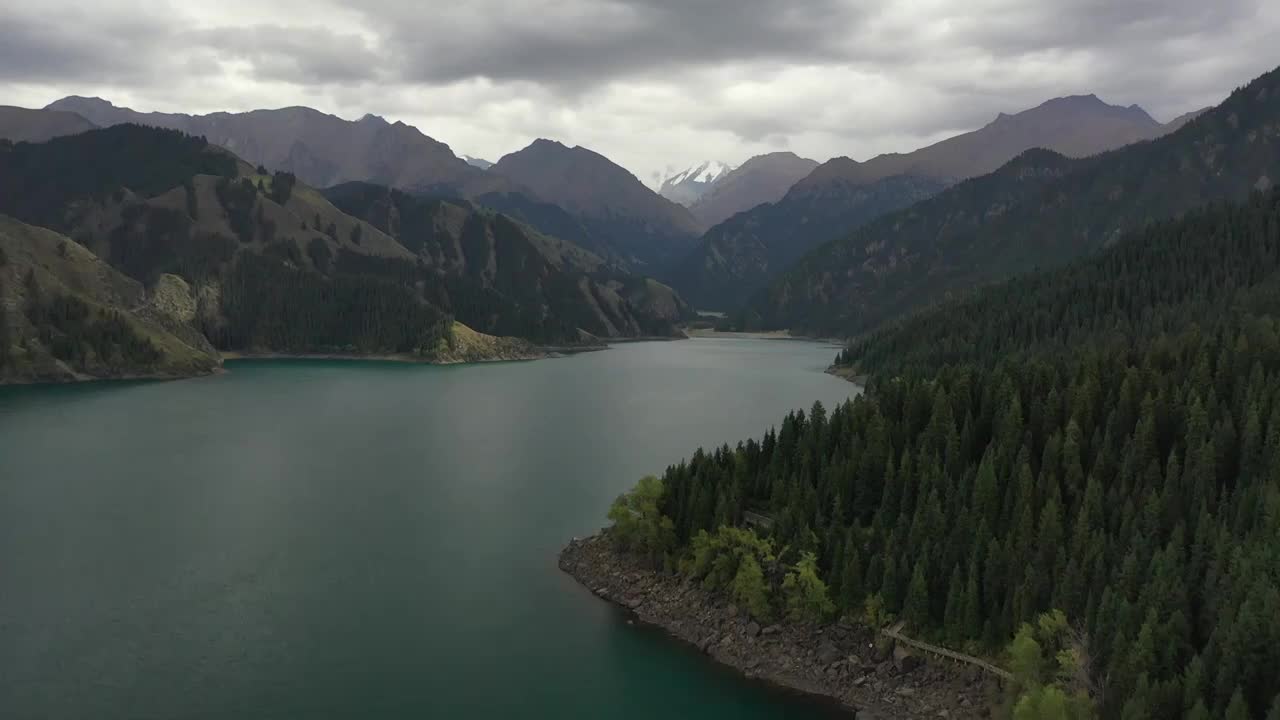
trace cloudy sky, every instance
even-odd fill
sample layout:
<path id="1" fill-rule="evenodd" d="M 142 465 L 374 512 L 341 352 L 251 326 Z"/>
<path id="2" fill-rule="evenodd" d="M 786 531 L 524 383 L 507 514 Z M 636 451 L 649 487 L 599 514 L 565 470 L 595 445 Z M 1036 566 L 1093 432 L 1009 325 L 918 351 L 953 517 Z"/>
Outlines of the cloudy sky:
<path id="1" fill-rule="evenodd" d="M 1139 103 L 1160 121 L 1221 100 L 1231 89 L 1280 64 L 1280 3 L 1273 0 L 441 0 L 141 2 L 130 0 L 0 0 L 0 104 L 39 107 L 67 94 L 96 95 L 136 109 L 199 113 L 304 104 L 354 120 L 367 112 L 412 124 L 463 153 L 494 159 L 542 136 L 599 150 L 650 183 L 661 171 L 705 158 L 738 163 L 755 154 L 785 149 L 820 160 L 839 155 L 862 159 L 883 152 L 909 150 L 1059 95 L 1094 93 L 1114 104 Z"/>

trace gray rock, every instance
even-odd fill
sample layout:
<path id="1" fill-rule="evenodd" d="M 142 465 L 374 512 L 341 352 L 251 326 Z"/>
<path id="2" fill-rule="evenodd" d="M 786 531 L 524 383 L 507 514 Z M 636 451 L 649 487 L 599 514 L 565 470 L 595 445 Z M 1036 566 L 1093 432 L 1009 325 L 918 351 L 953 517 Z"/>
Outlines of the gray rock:
<path id="1" fill-rule="evenodd" d="M 780 630 L 779 626 L 775 625 L 771 625 L 763 629 L 762 633 L 766 636 L 777 634 Z"/>
<path id="2" fill-rule="evenodd" d="M 914 670 L 922 664 L 920 658 L 909 651 L 906 647 L 899 645 L 895 645 L 892 655 L 894 665 L 900 673 L 905 674 Z"/>
<path id="3" fill-rule="evenodd" d="M 829 642 L 823 642 L 818 648 L 816 657 L 819 663 L 825 666 L 833 663 L 842 658 L 842 655 L 836 646 Z"/>
<path id="4" fill-rule="evenodd" d="M 755 637 L 759 635 L 761 631 L 759 624 L 753 621 L 748 624 L 746 628 L 746 632 L 749 637 Z"/>

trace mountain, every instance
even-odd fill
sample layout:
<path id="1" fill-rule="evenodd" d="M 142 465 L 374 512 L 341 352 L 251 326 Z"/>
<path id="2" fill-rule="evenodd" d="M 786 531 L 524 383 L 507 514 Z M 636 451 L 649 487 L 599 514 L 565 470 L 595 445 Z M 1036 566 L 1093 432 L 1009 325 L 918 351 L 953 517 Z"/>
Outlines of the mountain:
<path id="1" fill-rule="evenodd" d="M 828 161 L 797 182 L 778 203 L 752 208 L 709 229 L 694 252 L 667 275 L 683 295 L 700 308 L 734 309 L 813 247 L 852 231 L 875 218 L 936 194 L 957 179 L 1011 160 L 1020 153 L 1036 147 L 1054 147 L 1065 154 L 1087 156 L 1109 148 L 1170 132 L 1199 115 L 1192 112 L 1162 126 L 1136 106 L 1125 108 L 1108 105 L 1092 95 L 1055 99 L 1017 115 L 1003 115 L 981 130 L 968 133 L 906 155 L 883 155 L 862 164 L 845 157 Z"/>
<path id="2" fill-rule="evenodd" d="M 1208 107 L 1184 113 L 1163 126 L 1170 132 L 1180 129 L 1184 125 L 1194 120 L 1202 115 L 1212 109 L 1212 107 Z"/>
<path id="3" fill-rule="evenodd" d="M 669 200 L 688 207 L 699 199 L 718 181 L 734 169 L 717 161 L 703 161 L 703 162 L 675 173 L 664 179 L 660 186 L 659 194 Z"/>
<path id="4" fill-rule="evenodd" d="M 327 187 L 349 182 L 370 182 L 424 195 L 468 199 L 507 213 L 545 233 L 560 236 L 624 266 L 648 262 L 653 247 L 684 240 L 693 231 L 677 229 L 683 223 L 692 226 L 692 220 L 651 201 L 661 199 L 641 186 L 642 193 L 630 187 L 620 195 L 638 207 L 629 207 L 617 218 L 611 208 L 587 206 L 588 218 L 577 210 L 557 205 L 563 187 L 548 197 L 500 172 L 490 172 L 492 165 L 475 158 L 459 158 L 445 145 L 400 122 L 392 123 L 372 114 L 352 122 L 305 107 L 200 115 L 137 112 L 100 99 L 72 96 L 55 101 L 44 112 L 74 112 L 103 127 L 129 123 L 179 130 L 225 148 L 254 165 L 290 173 L 313 187 Z M 651 195 L 648 208 L 635 196 Z M 628 184 L 615 179 L 615 186 Z"/>
<path id="5" fill-rule="evenodd" d="M 947 186 L 939 179 L 907 176 L 893 176 L 867 184 L 852 180 L 842 170 L 854 162 L 844 157 L 827 162 L 791 188 L 777 203 L 766 203 L 736 215 L 710 229 L 701 239 L 697 248 L 678 263 L 666 276 L 683 297 L 699 309 L 730 311 L 737 309 L 755 292 L 818 245 L 846 233 L 890 211 L 897 210 L 934 195 Z"/>
<path id="6" fill-rule="evenodd" d="M 252 164 L 291 173 L 310 186 L 325 187 L 349 181 L 368 181 L 402 188 L 431 190 L 500 183 L 453 154 L 448 146 L 401 122 L 390 123 L 377 115 L 366 115 L 357 121 L 349 121 L 304 106 L 236 113 L 219 112 L 206 115 L 142 112 L 116 106 L 102 99 L 71 96 L 51 103 L 45 110 L 72 111 L 100 127 L 129 123 L 179 130 L 226 148 Z"/>
<path id="7" fill-rule="evenodd" d="M 520 151 L 504 156 L 493 166 L 492 171 L 530 189 L 539 198 L 556 204 L 577 216 L 590 234 L 603 239 L 620 255 L 641 266 L 660 263 L 688 250 L 699 233 L 698 225 L 687 209 L 658 195 L 628 171 L 599 154 L 582 147 L 570 148 L 552 140 L 540 139 Z"/>
<path id="8" fill-rule="evenodd" d="M 928 372 L 960 363 L 991 364 L 1009 359 L 1068 356 L 1084 347 L 1136 348 L 1195 328 L 1208 332 L 1245 314 L 1275 316 L 1280 288 L 1280 187 L 1254 193 L 1242 203 L 1213 203 L 1175 220 L 1158 222 L 1127 235 L 1110 248 L 1055 269 L 1029 273 L 983 287 L 965 297 L 927 309 L 857 340 L 842 354 L 838 364 L 856 373 L 890 377 L 915 371 Z"/>
<path id="9" fill-rule="evenodd" d="M 74 134 L 92 129 L 96 126 L 75 113 L 55 110 L 38 110 L 9 106 L 0 106 L 0 139 L 7 139 L 16 142 L 41 142 L 57 136 Z"/>
<path id="10" fill-rule="evenodd" d="M 289 173 L 262 174 L 225 150 L 176 131 L 120 125 L 42 143 L 0 146 L 0 211 L 62 232 L 149 289 L 167 275 L 180 277 L 188 290 L 176 301 L 191 308 L 191 323 L 221 349 L 247 351 L 403 354 L 428 359 L 452 356 L 455 319 L 482 333 L 514 335 L 539 343 L 574 344 L 599 338 L 674 334 L 672 320 L 686 310 L 669 290 L 620 271 L 575 245 L 543 236 L 517 222 L 461 202 L 432 201 L 361 184 L 369 205 L 355 207 L 376 223 L 353 217 Z"/>
<path id="11" fill-rule="evenodd" d="M 491 168 L 493 164 L 492 162 L 479 158 L 474 157 L 467 155 L 463 155 L 462 159 L 472 166 L 483 170 L 487 170 Z"/>
<path id="12" fill-rule="evenodd" d="M 995 120 L 980 129 L 953 137 L 910 153 L 880 155 L 858 165 L 862 182 L 871 182 L 889 176 L 906 174 L 946 179 L 955 181 L 983 175 L 994 171 L 1022 152 L 1034 148 L 1048 149 L 1070 157 L 1085 157 L 1140 141 L 1157 138 L 1181 127 L 1195 113 L 1189 113 L 1166 125 L 1160 124 L 1136 104 L 1126 107 L 1109 105 L 1092 94 L 1051 99 L 1036 107 L 1012 115 L 1000 113 Z"/>
<path id="13" fill-rule="evenodd" d="M 61 381 L 93 379 L 182 377 L 213 372 L 222 362 L 205 338 L 183 325 L 180 308 L 166 304 L 169 291 L 182 286 L 182 280 L 165 275 L 149 296 L 140 283 L 119 273 L 90 252 L 65 236 L 0 215 L 0 383 Z"/>
<path id="14" fill-rule="evenodd" d="M 690 209 L 703 228 L 713 227 L 737 213 L 767 202 L 774 202 L 781 198 L 793 184 L 813 171 L 818 165 L 817 161 L 801 158 L 790 152 L 777 152 L 751 158 L 741 166 L 722 176 Z"/>
<path id="15" fill-rule="evenodd" d="M 518 335 L 548 342 L 582 339 L 672 335 L 673 325 L 691 313 L 676 293 L 658 283 L 620 271 L 600 257 L 574 244 L 537 232 L 506 217 L 478 209 L 465 202 L 418 197 L 376 185 L 352 183 L 325 190 L 325 196 L 344 212 L 366 221 L 397 240 L 447 279 L 453 309 L 470 325 L 491 334 Z"/>
<path id="16" fill-rule="evenodd" d="M 1280 70 L 1263 76 L 1172 134 L 1100 155 L 1076 160 L 1048 150 L 1030 150 L 991 174 L 966 181 L 908 209 L 887 215 L 847 236 L 821 246 L 752 301 L 745 322 L 812 333 L 854 335 L 954 293 L 1025 270 L 1057 265 L 1106 246 L 1122 234 L 1158 219 L 1172 217 L 1214 199 L 1241 199 L 1254 189 L 1268 189 L 1280 175 Z"/>

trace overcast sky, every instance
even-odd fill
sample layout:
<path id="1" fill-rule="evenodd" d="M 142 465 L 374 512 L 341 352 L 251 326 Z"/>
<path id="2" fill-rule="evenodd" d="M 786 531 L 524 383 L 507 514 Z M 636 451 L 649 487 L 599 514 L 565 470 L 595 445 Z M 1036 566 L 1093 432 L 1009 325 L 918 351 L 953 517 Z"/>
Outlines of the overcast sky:
<path id="1" fill-rule="evenodd" d="M 96 95 L 136 109 L 202 113 L 304 104 L 354 120 L 367 112 L 412 124 L 461 153 L 495 159 L 543 136 L 601 151 L 651 184 L 658 173 L 706 158 L 737 164 L 755 154 L 786 149 L 819 160 L 844 154 L 859 160 L 886 151 L 907 151 L 1056 96 L 1093 93 L 1114 104 L 1140 104 L 1161 121 L 1223 99 L 1231 89 L 1280 64 L 1280 2 L 1272 0 L 455 0 L 368 0 L 352 4 L 322 0 L 224 0 L 193 2 L 0 0 L 0 104 L 39 107 L 67 94 Z"/>

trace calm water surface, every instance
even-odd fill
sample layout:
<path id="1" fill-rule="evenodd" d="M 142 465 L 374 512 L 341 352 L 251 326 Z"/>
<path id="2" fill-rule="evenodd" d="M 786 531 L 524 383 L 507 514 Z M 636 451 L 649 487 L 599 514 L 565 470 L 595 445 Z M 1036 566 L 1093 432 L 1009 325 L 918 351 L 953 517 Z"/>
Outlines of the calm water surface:
<path id="1" fill-rule="evenodd" d="M 822 345 L 777 341 L 695 340 L 639 344 L 554 361 L 445 368 L 375 363 L 237 362 L 223 376 L 178 382 L 0 389 L 0 718 L 31 718 L 823 718 L 831 709 L 741 679 L 656 632 L 640 628 L 556 570 L 556 553 L 569 538 L 599 528 L 610 500 L 644 474 L 657 472 L 702 446 L 759 435 L 792 408 L 843 401 L 855 387 L 821 372 L 836 350 Z"/>

